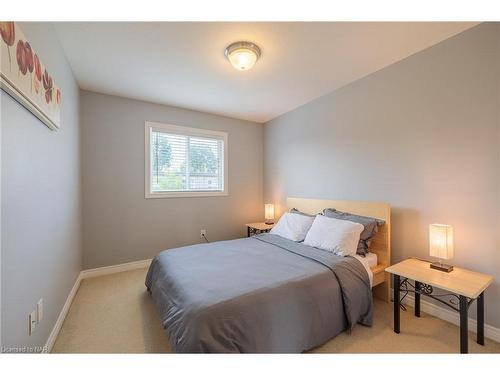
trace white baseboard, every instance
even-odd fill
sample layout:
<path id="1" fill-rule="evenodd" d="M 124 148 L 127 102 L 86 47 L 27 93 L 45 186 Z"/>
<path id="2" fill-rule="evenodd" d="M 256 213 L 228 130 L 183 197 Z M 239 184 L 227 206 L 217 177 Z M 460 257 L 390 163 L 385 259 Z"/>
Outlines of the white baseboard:
<path id="1" fill-rule="evenodd" d="M 46 342 L 45 347 L 47 352 L 51 352 L 54 344 L 68 312 L 74 298 L 77 292 L 80 285 L 82 279 L 81 276 L 81 272 L 80 272 L 67 298 L 52 330 Z"/>
<path id="2" fill-rule="evenodd" d="M 434 304 L 421 298 L 421 311 L 422 311 L 453 324 L 459 326 L 459 315 L 458 313 L 445 308 Z M 484 326 L 484 333 L 486 337 L 497 342 L 500 342 L 500 329 L 490 325 L 486 324 Z M 475 333 L 477 332 L 477 320 L 470 318 L 468 320 L 468 326 L 469 330 Z M 412 307 L 414 306 L 414 296 L 408 295 L 404 298 L 403 303 Z"/>
<path id="3" fill-rule="evenodd" d="M 149 267 L 151 259 L 138 261 L 104 267 L 84 270 L 80 272 L 70 292 L 51 332 L 46 342 L 45 347 L 48 352 L 51 352 L 58 335 L 68 313 L 70 307 L 82 281 L 84 279 L 127 271 L 137 269 Z"/>
<path id="4" fill-rule="evenodd" d="M 82 279 L 85 279 L 100 276 L 121 272 L 137 269 L 149 267 L 152 260 L 148 259 L 144 260 L 126 263 L 110 266 L 102 267 L 91 269 L 83 270 L 81 273 Z"/>

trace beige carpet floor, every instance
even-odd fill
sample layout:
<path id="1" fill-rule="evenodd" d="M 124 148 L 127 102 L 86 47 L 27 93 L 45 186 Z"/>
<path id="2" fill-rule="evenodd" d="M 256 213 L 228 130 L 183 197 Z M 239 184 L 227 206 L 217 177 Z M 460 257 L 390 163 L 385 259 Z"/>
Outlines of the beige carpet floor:
<path id="1" fill-rule="evenodd" d="M 54 353 L 157 353 L 170 352 L 168 341 L 151 298 L 144 287 L 146 268 L 83 280 L 53 348 Z M 376 300 L 375 305 L 374 323 L 373 327 L 356 326 L 351 334 L 343 333 L 312 351 L 316 353 L 457 353 L 459 349 L 459 331 L 457 326 L 423 313 L 421 318 L 414 317 L 411 310 L 401 313 L 401 334 L 397 335 L 392 330 L 392 305 Z M 500 344 L 487 339 L 484 347 L 475 342 L 475 335 L 471 332 L 469 336 L 469 352 L 474 353 L 500 353 Z"/>

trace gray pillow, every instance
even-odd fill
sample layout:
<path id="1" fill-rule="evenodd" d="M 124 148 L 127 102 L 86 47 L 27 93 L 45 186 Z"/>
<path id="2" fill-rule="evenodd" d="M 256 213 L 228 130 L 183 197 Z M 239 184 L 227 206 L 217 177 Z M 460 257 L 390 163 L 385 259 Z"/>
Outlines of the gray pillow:
<path id="1" fill-rule="evenodd" d="M 310 217 L 314 217 L 317 215 L 313 215 L 305 213 L 295 208 L 291 208 L 293 209 L 290 209 L 290 213 L 298 214 Z"/>
<path id="2" fill-rule="evenodd" d="M 384 225 L 385 221 L 380 219 L 369 217 L 357 215 L 345 212 L 339 211 L 333 208 L 324 209 L 323 214 L 328 217 L 355 222 L 363 225 L 364 229 L 360 235 L 360 239 L 357 250 L 357 254 L 363 256 L 367 254 L 370 243 L 371 238 L 373 238 L 378 231 L 378 226 Z"/>

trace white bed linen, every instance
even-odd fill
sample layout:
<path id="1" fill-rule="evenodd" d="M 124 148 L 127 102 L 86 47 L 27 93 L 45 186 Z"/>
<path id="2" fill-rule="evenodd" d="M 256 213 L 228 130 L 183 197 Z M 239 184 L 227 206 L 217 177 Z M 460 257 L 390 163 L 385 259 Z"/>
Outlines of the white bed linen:
<path id="1" fill-rule="evenodd" d="M 370 267 L 373 267 L 377 265 L 378 263 L 377 255 L 376 253 L 368 252 L 365 256 L 365 258 L 364 258 L 368 263 Z"/>
<path id="2" fill-rule="evenodd" d="M 369 277 L 370 283 L 370 287 L 374 286 L 373 285 L 373 273 L 370 268 L 370 265 L 367 259 L 356 254 L 353 257 L 359 260 L 365 268 Z"/>
<path id="3" fill-rule="evenodd" d="M 364 229 L 363 225 L 350 221 L 333 218 L 329 218 L 322 215 L 317 215 L 314 220 L 305 238 L 304 243 L 306 245 L 329 251 L 341 256 L 347 256 L 356 254 L 356 250 L 358 245 L 361 233 Z"/>
<path id="4" fill-rule="evenodd" d="M 289 212 L 283 214 L 276 224 L 271 230 L 270 233 L 283 237 L 296 242 L 299 242 L 304 240 L 314 220 L 314 217 L 304 215 L 295 213 L 287 213 Z"/>

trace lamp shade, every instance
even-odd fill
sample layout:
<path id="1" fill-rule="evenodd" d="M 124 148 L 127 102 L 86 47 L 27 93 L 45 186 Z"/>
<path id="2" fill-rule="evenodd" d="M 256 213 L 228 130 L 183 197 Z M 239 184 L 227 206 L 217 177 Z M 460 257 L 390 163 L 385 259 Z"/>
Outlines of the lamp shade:
<path id="1" fill-rule="evenodd" d="M 453 229 L 450 225 L 436 224 L 431 224 L 429 227 L 429 236 L 430 256 L 436 257 L 442 259 L 448 259 L 452 258 L 454 254 L 453 233 Z"/>
<path id="2" fill-rule="evenodd" d="M 266 221 L 270 221 L 274 220 L 274 204 L 265 204 L 265 219 Z"/>

